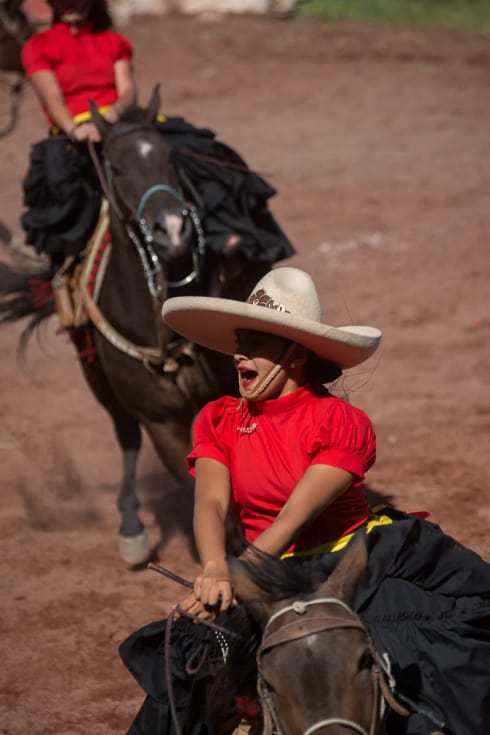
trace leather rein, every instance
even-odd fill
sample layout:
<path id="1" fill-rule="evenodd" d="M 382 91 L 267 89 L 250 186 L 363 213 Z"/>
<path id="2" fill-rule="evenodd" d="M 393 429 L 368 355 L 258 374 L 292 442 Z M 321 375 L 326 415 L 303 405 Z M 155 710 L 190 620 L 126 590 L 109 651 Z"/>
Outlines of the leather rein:
<path id="1" fill-rule="evenodd" d="M 366 637 L 373 662 L 371 672 L 374 689 L 373 706 L 369 733 L 359 724 L 351 720 L 339 717 L 333 717 L 320 720 L 307 728 L 302 735 L 312 735 L 318 730 L 338 725 L 361 735 L 376 735 L 383 719 L 386 703 L 401 716 L 408 716 L 409 712 L 395 700 L 392 692 L 394 682 L 387 666 L 383 664 L 365 627 L 356 614 L 343 602 L 336 598 L 320 598 L 315 600 L 305 601 L 296 601 L 273 614 L 265 627 L 261 644 L 257 652 L 258 680 L 258 690 L 262 705 L 264 718 L 264 726 L 263 735 L 283 735 L 272 699 L 271 692 L 262 675 L 261 657 L 265 652 L 279 645 L 283 645 L 301 638 L 330 630 L 350 628 L 360 630 Z M 278 628 L 274 622 L 289 612 L 294 612 L 298 617 Z M 308 615 L 308 611 L 317 605 L 328 606 L 328 609 Z"/>

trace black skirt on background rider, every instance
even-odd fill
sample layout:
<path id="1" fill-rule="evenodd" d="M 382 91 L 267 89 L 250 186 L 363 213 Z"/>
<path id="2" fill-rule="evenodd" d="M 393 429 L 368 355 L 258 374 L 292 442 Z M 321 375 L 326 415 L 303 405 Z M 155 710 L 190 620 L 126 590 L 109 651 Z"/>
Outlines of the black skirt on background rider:
<path id="1" fill-rule="evenodd" d="M 173 163 L 191 185 L 199 200 L 196 204 L 206 237 L 206 246 L 210 254 L 219 254 L 228 235 L 233 232 L 240 236 L 242 253 L 247 260 L 259 261 L 271 264 L 291 256 L 296 252 L 269 210 L 267 202 L 276 192 L 261 176 L 253 172 L 233 149 L 217 140 L 213 132 L 205 128 L 197 128 L 180 117 L 171 117 L 157 124 L 172 149 Z M 25 211 L 20 218 L 26 237 L 26 242 L 34 247 L 37 253 L 45 252 L 49 255 L 55 269 L 61 265 L 66 257 L 80 252 L 87 242 L 96 224 L 102 195 L 100 186 L 86 144 L 74 144 L 65 137 L 54 135 L 37 143 L 32 147 L 29 169 L 23 183 Z"/>
<path id="2" fill-rule="evenodd" d="M 387 723 L 387 735 L 429 735 L 436 730 L 451 735 L 488 735 L 490 731 L 490 566 L 476 554 L 445 534 L 433 523 L 395 510 L 383 508 L 393 523 L 375 527 L 365 537 L 369 555 L 368 570 L 357 593 L 354 607 L 370 633 L 379 654 L 388 653 L 396 686 L 395 697 L 411 711 L 408 719 L 390 712 Z M 170 648 L 173 696 L 181 729 L 187 735 L 216 735 L 221 732 L 222 718 L 235 715 L 256 696 L 255 650 L 260 635 L 239 605 L 216 621 L 241 635 L 227 640 L 230 648 L 225 666 L 218 641 L 210 629 L 181 620 L 173 624 Z M 122 660 L 146 693 L 146 698 L 127 735 L 177 735 L 171 712 L 165 674 L 165 620 L 148 625 L 131 635 L 119 648 Z M 301 566 L 301 572 L 319 582 L 330 574 L 345 550 L 310 559 L 287 558 L 283 563 Z M 205 640 L 210 654 L 196 674 L 189 673 L 189 663 L 202 653 Z"/>

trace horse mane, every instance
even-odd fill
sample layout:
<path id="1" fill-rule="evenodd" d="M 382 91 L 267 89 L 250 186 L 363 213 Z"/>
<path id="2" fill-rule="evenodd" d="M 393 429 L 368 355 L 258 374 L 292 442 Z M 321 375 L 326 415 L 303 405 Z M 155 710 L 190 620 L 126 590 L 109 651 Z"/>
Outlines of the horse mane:
<path id="1" fill-rule="evenodd" d="M 319 581 L 319 569 L 314 556 L 304 559 L 296 558 L 288 560 L 279 558 L 268 554 L 250 545 L 245 556 L 241 558 L 240 562 L 245 568 L 247 575 L 264 593 L 268 599 L 280 600 L 301 595 L 311 595 Z"/>

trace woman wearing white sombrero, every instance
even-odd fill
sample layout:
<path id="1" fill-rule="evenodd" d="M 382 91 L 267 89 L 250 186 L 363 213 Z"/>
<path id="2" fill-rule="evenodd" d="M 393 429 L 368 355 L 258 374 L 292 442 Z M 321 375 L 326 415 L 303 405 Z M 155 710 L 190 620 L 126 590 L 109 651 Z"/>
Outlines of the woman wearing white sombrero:
<path id="1" fill-rule="evenodd" d="M 256 285 L 246 303 L 214 298 L 184 297 L 167 300 L 162 317 L 171 328 L 198 344 L 233 356 L 241 398 L 224 397 L 204 408 L 194 425 L 194 448 L 188 459 L 196 480 L 195 513 L 195 536 L 204 569 L 195 586 L 198 599 L 189 611 L 205 615 L 202 605 L 215 605 L 220 598 L 224 608 L 233 600 L 225 558 L 224 521 L 232 500 L 234 514 L 248 542 L 268 553 L 276 555 L 320 551 L 367 521 L 369 514 L 363 483 L 364 475 L 375 459 L 375 435 L 368 417 L 342 399 L 331 396 L 322 386 L 340 376 L 342 369 L 352 367 L 366 360 L 380 344 L 381 332 L 373 327 L 332 327 L 322 322 L 322 308 L 311 276 L 297 268 L 285 267 L 271 271 Z"/>
<path id="2" fill-rule="evenodd" d="M 400 690 L 414 705 L 406 721 L 388 718 L 387 733 L 427 735 L 434 732 L 434 724 L 445 720 L 458 735 L 487 735 L 490 730 L 490 682 L 485 674 L 490 656 L 490 631 L 480 635 L 475 624 L 470 636 L 467 621 L 490 620 L 490 568 L 478 556 L 443 534 L 440 529 L 422 518 L 386 508 L 376 515 L 369 511 L 363 478 L 376 459 L 375 433 L 367 415 L 344 400 L 331 395 L 325 386 L 344 371 L 365 361 L 376 351 L 382 335 L 378 328 L 362 326 L 334 327 L 323 322 L 319 297 L 309 274 L 290 266 L 271 271 L 254 288 L 246 303 L 213 298 L 181 297 L 170 299 L 163 306 L 163 319 L 172 329 L 198 344 L 233 356 L 241 398 L 226 396 L 205 406 L 196 419 L 188 468 L 195 477 L 194 532 L 202 569 L 180 608 L 201 618 L 224 616 L 231 627 L 237 626 L 232 585 L 226 561 L 226 520 L 231 511 L 247 545 L 296 565 L 315 565 L 316 575 L 328 575 L 357 531 L 364 536 L 368 554 L 368 573 L 355 601 L 355 609 L 366 624 L 379 651 L 390 654 Z M 120 648 L 122 659 L 149 695 L 128 734 L 168 735 L 169 707 L 166 686 L 162 679 L 165 623 L 154 623 L 133 634 Z M 199 716 L 192 704 L 182 704 L 194 689 L 185 678 L 185 653 L 200 627 L 180 621 L 182 627 L 173 632 L 172 663 L 182 713 L 188 712 L 193 728 L 199 727 Z M 452 669 L 451 650 L 457 638 L 464 639 L 464 655 Z M 465 684 L 464 671 L 475 672 L 470 697 L 457 697 Z M 435 638 L 439 644 L 432 648 L 427 642 Z"/>

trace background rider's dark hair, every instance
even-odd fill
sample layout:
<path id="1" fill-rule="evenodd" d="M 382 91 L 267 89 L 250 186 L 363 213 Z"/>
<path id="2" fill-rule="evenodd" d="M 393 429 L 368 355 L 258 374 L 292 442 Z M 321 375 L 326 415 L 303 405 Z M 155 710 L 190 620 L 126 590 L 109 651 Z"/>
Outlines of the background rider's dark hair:
<path id="1" fill-rule="evenodd" d="M 113 22 L 109 10 L 107 0 L 94 0 L 88 15 L 87 21 L 92 24 L 94 31 L 98 33 L 113 28 Z M 53 23 L 61 21 L 60 13 L 53 7 Z"/>

